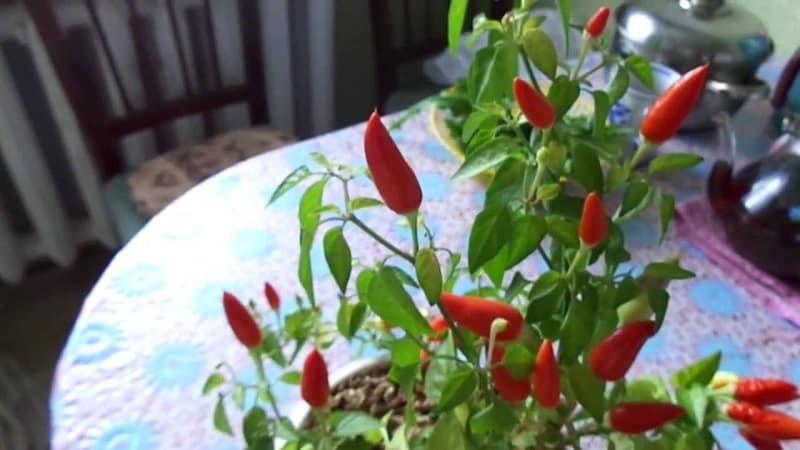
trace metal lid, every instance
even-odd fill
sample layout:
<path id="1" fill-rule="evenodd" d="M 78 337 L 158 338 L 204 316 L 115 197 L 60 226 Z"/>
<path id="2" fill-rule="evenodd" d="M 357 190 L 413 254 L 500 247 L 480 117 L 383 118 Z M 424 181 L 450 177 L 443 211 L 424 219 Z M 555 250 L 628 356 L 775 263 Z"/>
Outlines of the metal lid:
<path id="1" fill-rule="evenodd" d="M 711 77 L 725 82 L 742 83 L 753 78 L 757 69 L 772 53 L 774 46 L 763 23 L 754 15 L 745 9 L 722 0 L 630 0 L 616 10 L 617 28 L 614 45 L 615 50 L 624 54 L 636 53 L 673 68 L 683 73 L 700 64 L 710 62 L 712 67 Z"/>

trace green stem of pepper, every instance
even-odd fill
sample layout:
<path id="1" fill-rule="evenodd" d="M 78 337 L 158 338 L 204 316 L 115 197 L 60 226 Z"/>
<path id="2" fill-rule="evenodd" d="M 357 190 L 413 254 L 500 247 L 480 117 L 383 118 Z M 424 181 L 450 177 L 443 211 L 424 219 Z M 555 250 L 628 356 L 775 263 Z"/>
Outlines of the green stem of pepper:
<path id="1" fill-rule="evenodd" d="M 419 250 L 418 222 L 418 212 L 416 211 L 405 216 L 408 220 L 413 242 L 413 249 L 412 254 L 415 258 Z"/>
<path id="2" fill-rule="evenodd" d="M 266 378 L 262 359 L 259 350 L 252 350 L 250 353 L 254 361 L 256 369 L 256 372 L 259 388 L 267 391 L 269 398 L 268 402 L 276 419 L 280 420 L 282 417 L 277 406 L 269 383 Z"/>
<path id="3" fill-rule="evenodd" d="M 522 57 L 524 66 L 533 86 L 541 93 L 542 91 L 535 76 L 534 72 L 527 55 L 522 47 L 518 45 L 518 51 Z"/>
<path id="4" fill-rule="evenodd" d="M 413 256 L 395 246 L 383 238 L 357 217 L 355 215 L 351 215 L 346 219 L 353 223 L 379 243 L 399 256 L 414 264 L 415 261 Z"/>
<path id="5" fill-rule="evenodd" d="M 581 46 L 577 63 L 573 70 L 573 72 L 570 78 L 573 79 L 577 79 L 580 70 L 591 46 L 591 38 L 584 37 Z"/>

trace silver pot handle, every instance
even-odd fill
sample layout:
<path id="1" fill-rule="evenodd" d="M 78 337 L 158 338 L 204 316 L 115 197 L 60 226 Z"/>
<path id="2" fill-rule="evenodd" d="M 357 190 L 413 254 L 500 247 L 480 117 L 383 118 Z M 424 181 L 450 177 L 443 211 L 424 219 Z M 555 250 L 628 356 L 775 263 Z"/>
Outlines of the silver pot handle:
<path id="1" fill-rule="evenodd" d="M 737 99 L 762 98 L 766 98 L 770 92 L 770 87 L 766 82 L 760 79 L 756 79 L 751 83 L 742 85 L 723 82 L 715 80 L 709 80 L 706 85 L 706 89 L 716 93 L 721 93 Z"/>

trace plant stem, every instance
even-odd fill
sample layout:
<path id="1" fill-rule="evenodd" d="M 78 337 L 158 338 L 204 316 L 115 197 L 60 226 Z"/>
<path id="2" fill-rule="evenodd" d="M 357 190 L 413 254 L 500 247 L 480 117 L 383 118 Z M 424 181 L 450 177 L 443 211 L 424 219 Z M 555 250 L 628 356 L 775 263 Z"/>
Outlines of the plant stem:
<path id="1" fill-rule="evenodd" d="M 642 158 L 644 158 L 655 146 L 654 144 L 643 138 L 642 141 L 631 159 L 626 166 L 626 170 L 627 174 L 638 165 Z"/>
<path id="2" fill-rule="evenodd" d="M 413 250 L 412 254 L 415 258 L 419 250 L 418 222 L 418 212 L 414 212 L 406 215 L 406 217 L 409 223 L 410 230 L 412 235 L 413 246 Z"/>
<path id="3" fill-rule="evenodd" d="M 577 79 L 578 74 L 583 63 L 588 53 L 589 49 L 591 45 L 591 39 L 584 36 L 583 39 L 577 63 L 573 70 L 573 72 L 570 78 L 573 79 Z"/>
<path id="4" fill-rule="evenodd" d="M 350 215 L 347 220 L 350 221 L 360 228 L 379 243 L 399 256 L 414 264 L 414 257 L 400 249 L 383 238 L 363 222 L 354 215 Z"/>
<path id="5" fill-rule="evenodd" d="M 536 192 L 545 174 L 546 169 L 543 164 L 538 164 L 537 167 L 536 173 L 533 180 L 530 191 L 527 196 L 526 200 L 526 204 L 530 203 L 531 201 L 535 201 Z"/>
<path id="6" fill-rule="evenodd" d="M 542 257 L 545 263 L 551 271 L 553 269 L 553 265 L 552 262 L 549 257 L 546 253 L 540 242 L 537 246 L 538 250 Z"/>
<path id="7" fill-rule="evenodd" d="M 254 361 L 256 368 L 256 373 L 259 386 L 267 391 L 269 398 L 268 402 L 272 409 L 276 419 L 280 420 L 282 417 L 277 406 L 269 383 L 266 378 L 262 359 L 258 351 L 252 351 L 251 355 Z"/>
<path id="8" fill-rule="evenodd" d="M 585 73 L 581 75 L 578 79 L 579 83 L 584 81 L 593 74 L 598 71 L 604 68 L 607 64 L 605 62 L 601 62 L 603 63 L 599 64 Z"/>
<path id="9" fill-rule="evenodd" d="M 522 57 L 526 71 L 532 83 L 537 90 L 541 93 L 541 89 L 536 78 L 529 60 L 526 54 L 522 48 L 518 46 L 518 49 Z"/>
<path id="10" fill-rule="evenodd" d="M 566 277 L 569 278 L 573 275 L 578 268 L 578 266 L 585 262 L 586 258 L 589 256 L 590 248 L 585 245 L 581 241 L 581 244 L 566 274 Z"/>

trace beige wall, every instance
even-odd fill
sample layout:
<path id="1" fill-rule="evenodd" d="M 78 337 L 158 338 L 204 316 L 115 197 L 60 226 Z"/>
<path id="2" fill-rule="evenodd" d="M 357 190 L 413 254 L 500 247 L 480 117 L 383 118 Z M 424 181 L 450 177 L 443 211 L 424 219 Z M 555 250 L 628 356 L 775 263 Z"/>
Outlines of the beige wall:
<path id="1" fill-rule="evenodd" d="M 745 7 L 758 16 L 766 25 L 770 34 L 776 40 L 776 56 L 787 58 L 800 46 L 800 34 L 797 29 L 800 19 L 800 0 L 727 0 L 732 3 Z M 596 8 L 602 5 L 615 6 L 623 2 L 620 0 L 583 0 L 581 1 L 572 1 L 575 19 L 579 21 L 585 20 Z"/>

